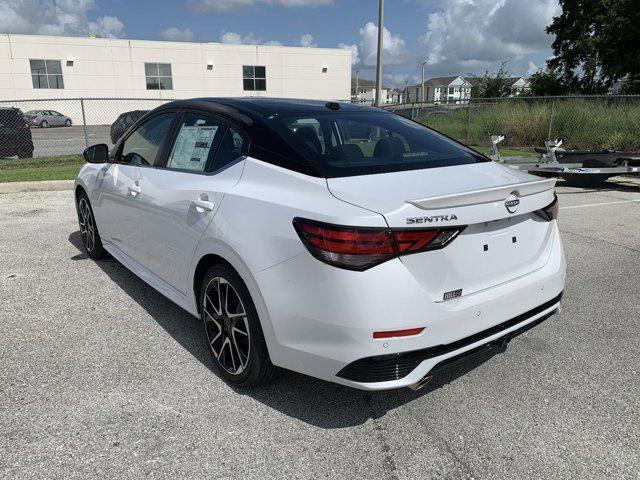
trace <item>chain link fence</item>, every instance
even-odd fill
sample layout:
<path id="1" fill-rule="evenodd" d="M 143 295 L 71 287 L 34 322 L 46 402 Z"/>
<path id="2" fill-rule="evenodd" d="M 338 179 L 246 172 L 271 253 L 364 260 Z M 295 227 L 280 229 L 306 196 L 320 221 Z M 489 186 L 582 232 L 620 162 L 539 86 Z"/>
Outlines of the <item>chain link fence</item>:
<path id="1" fill-rule="evenodd" d="M 111 147 L 127 128 L 144 113 L 172 100 L 168 99 L 122 98 L 77 98 L 75 99 L 49 99 L 0 101 L 0 157 L 56 157 L 70 155 L 80 155 L 87 146 L 103 142 Z"/>
<path id="2" fill-rule="evenodd" d="M 570 149 L 607 149 L 633 151 L 640 150 L 640 96 L 523 97 L 458 100 L 449 102 L 389 105 L 382 107 L 413 119 L 470 145 L 485 146 L 490 145 L 489 134 L 504 133 L 507 137 L 501 147 L 530 148 L 544 145 L 545 140 L 560 136 L 567 137 L 564 146 Z M 0 157 L 51 157 L 80 154 L 89 144 L 104 143 L 111 146 L 126 129 L 145 112 L 171 100 L 135 98 L 87 98 L 83 99 L 49 99 L 0 101 Z"/>
<path id="3" fill-rule="evenodd" d="M 438 104 L 401 104 L 385 108 L 411 118 L 469 145 L 490 146 L 489 134 L 506 134 L 506 139 L 500 146 L 522 148 L 543 147 L 546 140 L 561 136 L 566 137 L 563 147 L 579 150 L 583 149 L 598 150 L 602 149 L 636 151 L 640 150 L 640 96 L 605 95 L 599 96 L 477 98 L 468 101 L 443 102 Z"/>

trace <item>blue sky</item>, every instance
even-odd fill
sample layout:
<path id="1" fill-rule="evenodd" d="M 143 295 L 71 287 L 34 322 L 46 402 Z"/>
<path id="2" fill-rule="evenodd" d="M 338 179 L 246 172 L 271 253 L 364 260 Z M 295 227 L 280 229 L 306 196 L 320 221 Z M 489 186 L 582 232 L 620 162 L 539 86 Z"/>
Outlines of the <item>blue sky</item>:
<path id="1" fill-rule="evenodd" d="M 353 53 L 353 71 L 360 70 L 360 78 L 373 78 L 377 29 L 377 0 L 173 0 L 169 1 L 135 0 L 0 0 L 0 33 L 83 35 L 90 33 L 123 38 L 238 43 L 273 43 L 295 45 L 350 48 Z M 507 67 L 513 75 L 525 75 L 539 68 L 551 54 L 550 45 L 553 39 L 544 33 L 544 28 L 560 10 L 556 0 L 386 0 L 385 19 L 384 79 L 387 84 L 403 86 L 405 81 L 412 83 L 419 81 L 421 61 L 427 60 L 426 76 L 482 74 L 486 69 L 495 70 L 502 61 L 508 61 Z"/>

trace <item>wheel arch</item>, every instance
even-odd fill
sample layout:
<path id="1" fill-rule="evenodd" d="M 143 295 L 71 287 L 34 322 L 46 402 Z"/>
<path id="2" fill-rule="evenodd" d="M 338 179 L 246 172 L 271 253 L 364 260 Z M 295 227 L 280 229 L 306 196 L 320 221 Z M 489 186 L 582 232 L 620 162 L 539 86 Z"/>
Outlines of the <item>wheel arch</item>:
<path id="1" fill-rule="evenodd" d="M 242 275 L 235 269 L 231 263 L 230 263 L 220 255 L 209 253 L 211 254 L 206 254 L 200 258 L 194 270 L 192 285 L 192 289 L 195 299 L 195 303 L 198 313 L 201 313 L 200 291 L 202 282 L 207 272 L 212 266 L 223 265 L 229 268 L 238 274 L 242 279 Z"/>
<path id="2" fill-rule="evenodd" d="M 85 189 L 82 185 L 79 184 L 75 186 L 75 196 L 76 202 L 81 194 L 84 194 L 88 196 L 88 195 Z"/>
<path id="3" fill-rule="evenodd" d="M 268 350 L 272 354 L 277 342 L 267 306 L 256 281 L 249 268 L 238 254 L 227 244 L 219 240 L 203 239 L 198 246 L 192 265 L 191 281 L 188 286 L 189 294 L 193 295 L 193 304 L 195 308 L 196 316 L 200 316 L 200 291 L 201 283 L 208 269 L 215 265 L 224 265 L 233 270 L 241 278 L 250 294 L 258 315 Z"/>

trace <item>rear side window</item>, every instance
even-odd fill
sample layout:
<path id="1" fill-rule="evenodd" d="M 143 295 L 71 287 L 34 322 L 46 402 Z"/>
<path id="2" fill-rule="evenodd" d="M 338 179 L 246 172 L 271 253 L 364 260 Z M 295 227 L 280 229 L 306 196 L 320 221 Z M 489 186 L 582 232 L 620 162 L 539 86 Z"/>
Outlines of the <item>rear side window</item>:
<path id="1" fill-rule="evenodd" d="M 233 127 L 229 127 L 226 131 L 214 158 L 213 167 L 214 170 L 218 170 L 223 167 L 230 164 L 242 156 L 245 149 L 245 138 Z"/>
<path id="2" fill-rule="evenodd" d="M 151 118 L 139 126 L 124 142 L 120 157 L 120 162 L 133 165 L 142 166 L 152 166 L 156 164 L 157 156 L 163 141 L 169 130 L 175 115 L 174 113 L 164 113 Z"/>
<path id="3" fill-rule="evenodd" d="M 222 122 L 212 117 L 190 113 L 184 117 L 179 128 L 166 167 L 172 169 L 204 172 L 210 163 L 215 152 L 217 143 L 225 127 Z"/>
<path id="4" fill-rule="evenodd" d="M 399 116 L 380 112 L 324 112 L 308 116 L 293 116 L 274 119 L 274 127 L 283 133 L 303 156 L 311 159 L 320 172 L 327 177 L 335 177 L 452 166 L 488 161 L 484 157 L 456 142 L 422 125 Z"/>

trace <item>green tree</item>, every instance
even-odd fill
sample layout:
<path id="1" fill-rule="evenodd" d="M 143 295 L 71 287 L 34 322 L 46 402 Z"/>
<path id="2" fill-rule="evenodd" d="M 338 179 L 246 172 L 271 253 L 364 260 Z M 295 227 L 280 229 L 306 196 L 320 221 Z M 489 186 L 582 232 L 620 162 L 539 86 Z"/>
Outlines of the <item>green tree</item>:
<path id="1" fill-rule="evenodd" d="M 558 71 L 553 69 L 548 69 L 544 71 L 539 71 L 530 76 L 529 80 L 531 87 L 531 95 L 538 96 L 547 96 L 566 95 L 580 91 L 575 84 L 568 84 Z"/>
<path id="2" fill-rule="evenodd" d="M 616 81 L 628 75 L 634 77 L 640 74 L 640 8 L 638 0 L 559 0 L 562 10 L 561 16 L 555 17 L 546 31 L 556 36 L 552 45 L 555 57 L 548 61 L 549 68 L 558 70 L 565 83 L 578 85 L 583 93 L 602 93 Z"/>
<path id="3" fill-rule="evenodd" d="M 508 78 L 509 73 L 506 69 L 506 62 L 503 62 L 497 72 L 494 73 L 487 70 L 484 75 L 472 78 L 472 96 L 482 98 L 491 98 L 509 96 L 511 92 L 511 83 Z"/>

